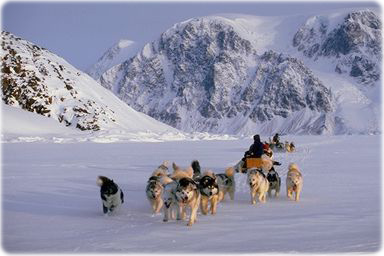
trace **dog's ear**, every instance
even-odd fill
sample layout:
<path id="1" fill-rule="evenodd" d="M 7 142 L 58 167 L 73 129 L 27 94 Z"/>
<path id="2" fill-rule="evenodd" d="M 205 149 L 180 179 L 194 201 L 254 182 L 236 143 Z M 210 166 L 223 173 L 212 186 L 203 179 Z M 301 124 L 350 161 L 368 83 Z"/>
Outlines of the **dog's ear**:
<path id="1" fill-rule="evenodd" d="M 174 170 L 176 170 L 180 169 L 173 161 L 172 166 Z"/>

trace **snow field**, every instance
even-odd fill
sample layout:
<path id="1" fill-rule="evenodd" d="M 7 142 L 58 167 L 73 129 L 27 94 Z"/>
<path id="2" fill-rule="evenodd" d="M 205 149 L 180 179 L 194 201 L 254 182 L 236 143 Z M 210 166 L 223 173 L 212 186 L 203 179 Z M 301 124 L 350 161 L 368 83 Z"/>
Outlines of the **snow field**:
<path id="1" fill-rule="evenodd" d="M 186 167 L 195 159 L 199 160 L 203 170 L 212 169 L 217 173 L 224 172 L 225 167 L 233 165 L 240 159 L 252 140 L 208 141 L 186 141 L 154 143 L 112 143 L 108 144 L 88 143 L 61 144 L 57 143 L 3 143 L 3 248 L 8 252 L 43 252 L 58 253 L 78 252 L 173 253 L 226 253 L 293 252 L 325 253 L 336 252 L 374 252 L 380 249 L 381 198 L 380 191 L 380 136 L 306 136 L 288 137 L 281 140 L 293 140 L 298 148 L 296 153 L 276 153 L 274 159 L 283 163 L 276 168 L 282 179 L 281 195 L 278 199 L 268 198 L 266 204 L 251 205 L 249 191 L 244 174 L 236 174 L 236 190 L 234 202 L 227 199 L 219 204 L 216 216 L 198 214 L 197 222 L 191 227 L 186 227 L 187 221 L 173 221 L 162 223 L 163 214 L 152 215 L 145 193 L 146 182 L 153 170 L 164 160 L 175 161 L 180 167 Z M 124 191 L 126 201 L 117 212 L 110 216 L 103 216 L 96 175 L 104 175 L 114 179 Z M 300 203 L 288 200 L 285 194 L 285 175 L 290 162 L 296 162 L 304 174 L 304 185 Z"/>

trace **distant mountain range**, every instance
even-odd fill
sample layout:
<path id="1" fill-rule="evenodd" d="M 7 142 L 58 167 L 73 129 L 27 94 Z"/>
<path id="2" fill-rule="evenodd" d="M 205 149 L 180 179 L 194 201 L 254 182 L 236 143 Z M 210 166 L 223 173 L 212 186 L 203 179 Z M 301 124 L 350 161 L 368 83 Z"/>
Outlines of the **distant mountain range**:
<path id="1" fill-rule="evenodd" d="M 204 132 L 222 134 L 247 135 L 257 133 L 268 135 L 278 132 L 285 134 L 365 134 L 380 133 L 381 103 L 381 20 L 374 10 L 354 10 L 322 14 L 316 16 L 262 17 L 239 15 L 225 15 L 194 18 L 174 25 L 153 42 L 141 46 L 129 40 L 122 40 L 108 50 L 87 72 L 90 76 L 76 69 L 60 57 L 34 44 L 6 32 L 2 32 L 2 99 L 6 104 L 50 117 L 67 126 L 90 131 L 122 129 L 129 131 L 147 131 L 162 132 L 167 131 Z"/>
<path id="2" fill-rule="evenodd" d="M 275 132 L 301 134 L 324 134 L 375 133 L 380 132 L 380 102 L 375 96 L 380 88 L 381 48 L 381 20 L 371 9 L 347 12 L 331 13 L 309 17 L 261 17 L 234 15 L 195 18 L 175 25 L 161 35 L 159 39 L 146 45 L 134 56 L 108 69 L 100 78 L 96 77 L 103 86 L 111 90 L 121 99 L 138 111 L 145 113 L 158 120 L 184 131 L 204 131 L 212 133 L 247 134 L 255 133 L 270 134 Z"/>

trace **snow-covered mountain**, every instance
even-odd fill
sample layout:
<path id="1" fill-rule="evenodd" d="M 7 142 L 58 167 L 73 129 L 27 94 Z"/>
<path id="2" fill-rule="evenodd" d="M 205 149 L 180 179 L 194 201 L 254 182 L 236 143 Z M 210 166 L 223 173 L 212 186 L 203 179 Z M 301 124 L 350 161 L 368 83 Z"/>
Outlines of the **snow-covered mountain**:
<path id="1" fill-rule="evenodd" d="M 302 27 L 298 30 L 293 39 L 293 45 L 307 57 L 316 60 L 320 58 L 324 58 L 331 59 L 335 72 L 341 73 L 345 73 L 354 78 L 361 84 L 373 86 L 375 82 L 380 79 L 381 65 L 381 22 L 378 16 L 373 12 L 368 10 L 351 12 L 345 15 L 330 16 L 328 15 L 320 15 L 309 18 Z"/>
<path id="2" fill-rule="evenodd" d="M 119 97 L 135 109 L 184 131 L 196 130 L 217 133 L 267 133 L 282 129 L 288 133 L 309 132 L 319 134 L 331 129 L 326 121 L 332 110 L 332 93 L 297 59 L 271 51 L 259 55 L 249 40 L 243 37 L 240 28 L 234 25 L 231 20 L 221 17 L 205 17 L 190 20 L 176 25 L 162 34 L 159 40 L 145 46 L 143 50 L 133 58 L 110 69 L 102 75 L 100 82 L 106 87 L 117 93 Z M 276 126 L 276 119 L 292 118 L 298 115 L 306 120 L 301 121 L 308 127 L 300 127 L 293 125 Z"/>
<path id="3" fill-rule="evenodd" d="M 304 16 L 290 17 L 259 17 L 239 15 L 228 15 L 194 18 L 175 25 L 163 33 L 158 40 L 148 44 L 135 56 L 107 70 L 100 78 L 100 84 L 111 90 L 130 106 L 174 127 L 186 131 L 205 131 L 214 133 L 251 134 L 257 132 L 264 134 L 270 134 L 275 132 L 305 134 L 375 133 L 380 131 L 379 103 L 369 96 L 376 95 L 380 81 L 381 42 L 378 38 L 381 34 L 381 23 L 377 15 L 370 11 L 354 11 L 313 17 Z M 343 52 L 337 42 L 351 40 L 348 52 Z M 323 42 L 322 50 L 315 57 L 313 44 L 318 41 Z M 355 32 L 351 31 L 357 24 L 362 25 Z M 328 62 L 333 63 L 332 70 Z M 353 37 L 358 36 L 361 40 Z"/>
<path id="4" fill-rule="evenodd" d="M 110 68 L 134 56 L 140 49 L 139 44 L 133 41 L 125 39 L 122 39 L 117 43 L 106 51 L 98 60 L 95 64 L 85 72 L 97 81 L 103 73 Z"/>
<path id="5" fill-rule="evenodd" d="M 56 120 L 64 125 L 82 130 L 103 131 L 119 130 L 127 132 L 157 132 L 176 131 L 175 129 L 134 110 L 120 100 L 111 92 L 101 86 L 89 76 L 76 69 L 64 60 L 49 51 L 6 32 L 2 32 L 2 50 L 1 54 L 2 66 L 2 99 L 5 104 L 39 114 Z"/>

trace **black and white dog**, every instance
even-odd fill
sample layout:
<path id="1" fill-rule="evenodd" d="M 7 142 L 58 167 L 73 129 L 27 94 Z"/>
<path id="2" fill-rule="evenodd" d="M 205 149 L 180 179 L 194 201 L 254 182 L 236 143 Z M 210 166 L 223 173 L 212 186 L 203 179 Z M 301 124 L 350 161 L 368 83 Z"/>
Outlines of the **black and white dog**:
<path id="1" fill-rule="evenodd" d="M 275 190 L 275 197 L 278 197 L 279 195 L 281 184 L 281 178 L 280 178 L 278 173 L 275 170 L 273 166 L 269 171 L 267 175 L 267 178 L 269 182 L 269 185 L 268 196 L 271 197 L 272 190 Z"/>
<path id="2" fill-rule="evenodd" d="M 106 214 L 109 212 L 107 211 L 112 212 L 123 203 L 124 203 L 124 195 L 122 191 L 116 183 L 112 180 L 104 176 L 98 176 L 97 181 L 97 185 L 100 186 L 100 193 L 102 201 L 104 214 Z"/>
<path id="3" fill-rule="evenodd" d="M 201 196 L 201 203 L 200 205 L 202 214 L 206 215 L 207 214 L 209 210 L 208 211 L 209 202 L 211 203 L 210 210 L 211 214 L 216 214 L 217 210 L 217 206 L 219 197 L 219 187 L 217 183 L 215 174 L 211 171 L 206 171 L 202 176 L 199 181 L 199 188 Z"/>

